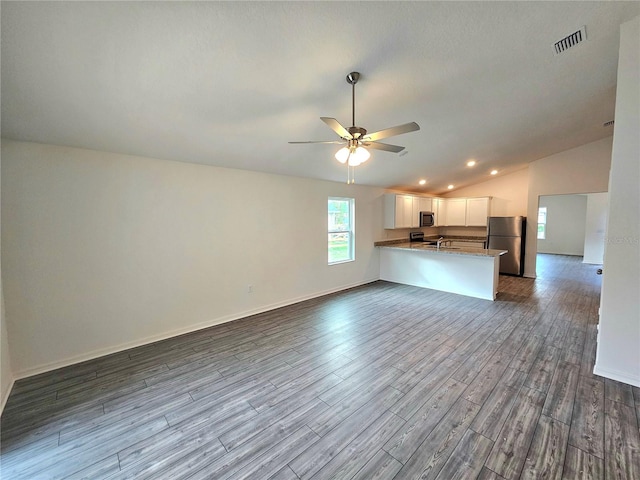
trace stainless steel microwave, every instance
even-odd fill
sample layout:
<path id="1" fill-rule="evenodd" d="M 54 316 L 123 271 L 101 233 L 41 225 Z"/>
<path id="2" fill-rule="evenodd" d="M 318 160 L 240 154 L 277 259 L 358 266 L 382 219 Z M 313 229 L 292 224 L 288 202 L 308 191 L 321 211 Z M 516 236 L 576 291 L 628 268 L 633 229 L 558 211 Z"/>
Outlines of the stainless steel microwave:
<path id="1" fill-rule="evenodd" d="M 424 212 L 420 212 L 420 227 L 429 227 L 434 225 L 434 214 L 433 212 L 423 211 Z"/>

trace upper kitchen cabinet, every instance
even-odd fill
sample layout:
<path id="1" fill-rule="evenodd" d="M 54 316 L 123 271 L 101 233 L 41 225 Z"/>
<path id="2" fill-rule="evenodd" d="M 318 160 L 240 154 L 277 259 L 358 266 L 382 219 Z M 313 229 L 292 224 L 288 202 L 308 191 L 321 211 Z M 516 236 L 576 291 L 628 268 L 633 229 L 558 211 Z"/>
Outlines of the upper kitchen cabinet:
<path id="1" fill-rule="evenodd" d="M 447 198 L 445 201 L 446 208 L 445 217 L 445 221 L 444 225 L 449 226 L 466 226 L 466 198 Z"/>
<path id="2" fill-rule="evenodd" d="M 384 194 L 384 229 L 413 228 L 419 227 L 419 212 L 424 211 L 432 211 L 432 203 L 431 198 L 400 194 Z"/>
<path id="3" fill-rule="evenodd" d="M 418 223 L 419 221 L 419 212 L 433 212 L 432 203 L 432 198 L 426 197 L 414 197 L 414 208 L 418 217 Z"/>
<path id="4" fill-rule="evenodd" d="M 438 208 L 436 217 L 438 226 L 487 226 L 487 218 L 489 215 L 489 210 L 491 197 L 479 197 L 477 198 L 454 198 L 438 199 Z"/>
<path id="5" fill-rule="evenodd" d="M 413 197 L 409 195 L 391 194 L 384 194 L 384 229 L 408 228 L 412 227 Z"/>
<path id="6" fill-rule="evenodd" d="M 432 206 L 434 214 L 434 226 L 444 226 L 446 221 L 446 204 L 445 199 L 441 198 L 432 198 Z"/>
<path id="7" fill-rule="evenodd" d="M 384 229 L 415 228 L 420 227 L 420 212 L 433 212 L 435 217 L 434 226 L 486 226 L 488 217 L 491 197 L 465 198 L 435 198 L 404 194 L 384 194 Z"/>
<path id="8" fill-rule="evenodd" d="M 481 197 L 477 198 L 470 198 L 466 199 L 466 226 L 487 226 L 487 219 L 489 215 L 490 197 Z"/>

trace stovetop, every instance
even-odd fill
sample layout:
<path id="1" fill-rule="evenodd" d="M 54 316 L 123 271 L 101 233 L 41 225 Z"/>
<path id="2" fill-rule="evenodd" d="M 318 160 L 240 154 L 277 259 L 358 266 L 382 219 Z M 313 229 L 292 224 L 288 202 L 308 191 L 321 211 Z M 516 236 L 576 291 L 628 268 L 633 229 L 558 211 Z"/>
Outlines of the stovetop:
<path id="1" fill-rule="evenodd" d="M 422 232 L 410 232 L 410 236 L 409 241 L 412 242 L 418 242 L 426 244 L 434 245 L 437 244 L 437 241 L 432 239 L 425 239 L 424 237 L 424 233 Z"/>

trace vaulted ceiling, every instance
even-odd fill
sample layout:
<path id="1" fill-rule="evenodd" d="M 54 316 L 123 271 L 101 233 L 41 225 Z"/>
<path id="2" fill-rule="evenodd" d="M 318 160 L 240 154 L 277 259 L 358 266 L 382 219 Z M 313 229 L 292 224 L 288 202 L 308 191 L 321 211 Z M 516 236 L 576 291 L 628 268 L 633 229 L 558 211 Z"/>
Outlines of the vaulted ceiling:
<path id="1" fill-rule="evenodd" d="M 347 127 L 351 122 L 351 88 L 344 79 L 350 71 L 362 72 L 356 91 L 356 123 L 371 132 L 414 120 L 422 130 L 383 140 L 407 147 L 404 155 L 373 151 L 371 160 L 356 169 L 356 183 L 440 194 L 450 182 L 459 187 L 488 179 L 491 168 L 503 174 L 523 167 L 526 163 L 613 134 L 613 129 L 602 124 L 613 119 L 620 24 L 640 14 L 639 2 L 99 2 L 1 2 L 2 137 L 135 155 L 336 181 L 346 181 L 346 168 L 333 159 L 337 145 L 289 145 L 294 140 L 337 140 L 337 135 L 318 119 L 322 116 L 334 117 Z M 588 40 L 556 56 L 553 43 L 585 26 Z M 472 169 L 464 165 L 471 157 L 478 162 Z M 424 188 L 417 185 L 420 178 L 428 180 Z"/>

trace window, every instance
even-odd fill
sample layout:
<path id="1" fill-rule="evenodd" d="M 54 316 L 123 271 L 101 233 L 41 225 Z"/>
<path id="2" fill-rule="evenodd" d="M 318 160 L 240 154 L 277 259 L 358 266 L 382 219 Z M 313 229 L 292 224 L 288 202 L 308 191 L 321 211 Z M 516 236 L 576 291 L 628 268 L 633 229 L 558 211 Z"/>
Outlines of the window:
<path id="1" fill-rule="evenodd" d="M 546 239 L 546 227 L 547 207 L 539 207 L 538 213 L 538 217 L 537 238 L 540 239 Z"/>
<path id="2" fill-rule="evenodd" d="M 354 259 L 354 199 L 350 198 L 341 198 L 329 197 L 328 202 L 328 263 L 333 264 L 351 261 L 355 260 Z"/>

